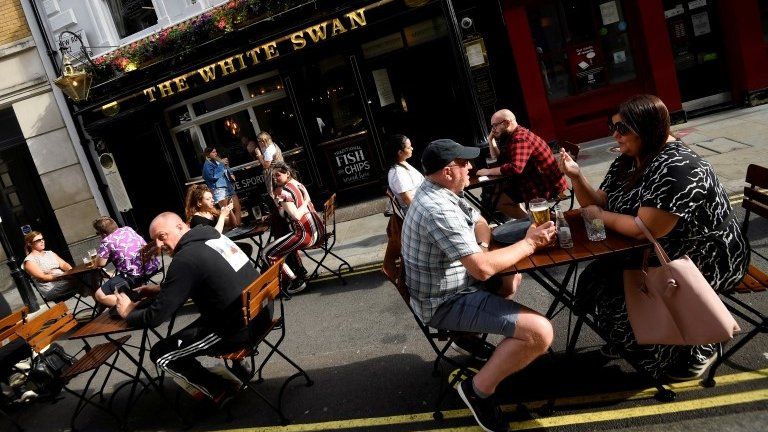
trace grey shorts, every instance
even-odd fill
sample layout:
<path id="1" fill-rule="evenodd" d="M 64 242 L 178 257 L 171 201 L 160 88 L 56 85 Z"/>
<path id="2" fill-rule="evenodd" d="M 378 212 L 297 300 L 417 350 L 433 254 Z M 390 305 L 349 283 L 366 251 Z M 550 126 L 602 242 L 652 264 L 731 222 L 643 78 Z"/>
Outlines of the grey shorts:
<path id="1" fill-rule="evenodd" d="M 430 327 L 449 330 L 470 332 L 496 334 L 512 337 L 515 332 L 516 324 L 520 311 L 520 304 L 484 290 L 478 291 L 466 294 L 460 294 L 438 307 L 429 323 Z"/>

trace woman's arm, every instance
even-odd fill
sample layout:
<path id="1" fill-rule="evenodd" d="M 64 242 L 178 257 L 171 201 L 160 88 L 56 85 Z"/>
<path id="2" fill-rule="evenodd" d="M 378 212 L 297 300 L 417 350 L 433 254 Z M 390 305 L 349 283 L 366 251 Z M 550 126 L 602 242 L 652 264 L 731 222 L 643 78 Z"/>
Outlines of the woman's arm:
<path id="1" fill-rule="evenodd" d="M 59 268 L 64 271 L 68 271 L 72 269 L 72 265 L 62 259 L 56 254 L 52 252 L 57 261 L 59 265 Z"/>
<path id="2" fill-rule="evenodd" d="M 37 263 L 31 260 L 27 260 L 24 264 L 24 270 L 30 275 L 37 280 L 45 282 L 48 282 L 56 280 L 56 275 L 46 273 L 41 269 Z"/>
<path id="3" fill-rule="evenodd" d="M 679 220 L 679 216 L 673 214 L 653 207 L 639 207 L 638 215 L 656 240 L 672 231 Z M 646 239 L 643 233 L 635 223 L 633 216 L 603 211 L 603 219 L 605 226 L 626 236 L 638 239 Z"/>
<path id="4" fill-rule="evenodd" d="M 233 207 L 233 203 L 232 202 L 220 208 L 220 213 L 215 226 L 214 227 L 219 233 L 223 233 L 224 226 Z"/>
<path id="5" fill-rule="evenodd" d="M 565 150 L 561 147 L 558 162 L 558 166 L 561 172 L 567 176 L 571 181 L 574 193 L 581 207 L 585 207 L 591 205 L 596 205 L 601 207 L 605 207 L 607 203 L 607 196 L 605 192 L 599 189 L 594 189 L 582 173 L 579 166 Z"/>
<path id="6" fill-rule="evenodd" d="M 414 194 L 414 190 L 410 190 L 400 193 L 399 195 L 401 199 L 406 205 L 410 205 L 413 199 Z"/>
<path id="7" fill-rule="evenodd" d="M 282 201 L 281 205 L 283 210 L 287 213 L 292 220 L 296 221 L 300 220 L 301 214 L 296 206 L 294 202 Z"/>

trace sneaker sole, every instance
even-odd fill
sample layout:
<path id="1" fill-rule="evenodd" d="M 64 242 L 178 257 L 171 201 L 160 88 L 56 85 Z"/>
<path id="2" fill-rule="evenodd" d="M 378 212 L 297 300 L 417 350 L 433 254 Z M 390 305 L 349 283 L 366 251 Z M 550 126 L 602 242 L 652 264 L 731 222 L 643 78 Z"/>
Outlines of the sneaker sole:
<path id="1" fill-rule="evenodd" d="M 476 360 L 484 362 L 488 361 L 489 358 L 485 358 L 467 350 L 461 347 L 454 342 L 452 342 L 450 347 L 456 352 L 463 355 L 472 357 Z"/>
<path id="2" fill-rule="evenodd" d="M 672 376 L 666 373 L 665 375 L 669 380 L 681 382 L 700 379 L 706 372 L 712 364 L 716 361 L 718 357 L 717 353 L 715 353 L 706 361 L 697 367 L 697 371 L 696 373 L 686 377 L 680 377 Z"/>
<path id="3" fill-rule="evenodd" d="M 483 431 L 488 432 L 495 432 L 490 429 L 486 428 L 480 421 L 468 399 L 464 393 L 461 383 L 458 386 L 458 392 L 460 397 L 472 414 L 477 424 Z"/>

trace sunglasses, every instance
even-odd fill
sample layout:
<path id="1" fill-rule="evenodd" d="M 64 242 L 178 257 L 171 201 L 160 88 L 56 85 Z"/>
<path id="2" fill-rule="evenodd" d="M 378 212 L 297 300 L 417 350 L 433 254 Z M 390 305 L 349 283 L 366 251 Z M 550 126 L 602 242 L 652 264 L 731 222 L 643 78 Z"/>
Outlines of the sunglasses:
<path id="1" fill-rule="evenodd" d="M 32 242 L 32 243 L 36 243 L 41 242 L 45 240 L 44 238 L 40 238 L 38 239 L 34 239 Z"/>
<path id="2" fill-rule="evenodd" d="M 608 123 L 608 129 L 611 134 L 617 131 L 620 135 L 624 136 L 628 135 L 634 131 L 627 125 L 623 121 L 613 122 L 609 119 L 607 125 Z"/>

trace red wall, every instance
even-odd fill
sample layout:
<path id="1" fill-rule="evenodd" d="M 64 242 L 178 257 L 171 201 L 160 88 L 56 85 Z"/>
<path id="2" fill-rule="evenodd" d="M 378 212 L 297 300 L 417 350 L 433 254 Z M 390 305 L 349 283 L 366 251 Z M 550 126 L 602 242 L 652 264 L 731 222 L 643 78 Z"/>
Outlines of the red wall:
<path id="1" fill-rule="evenodd" d="M 719 2 L 719 14 L 721 18 L 727 59 L 732 82 L 734 101 L 741 102 L 748 91 L 760 90 L 768 87 L 768 44 L 764 42 L 760 10 L 757 0 L 730 0 Z"/>

